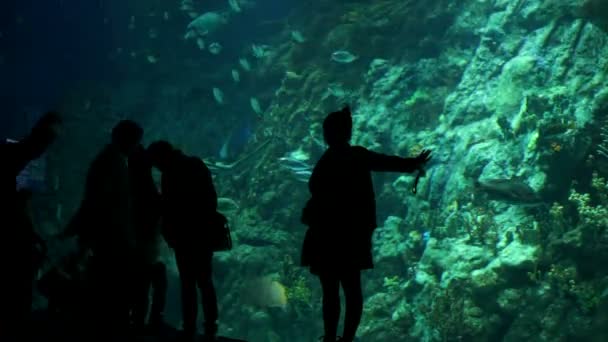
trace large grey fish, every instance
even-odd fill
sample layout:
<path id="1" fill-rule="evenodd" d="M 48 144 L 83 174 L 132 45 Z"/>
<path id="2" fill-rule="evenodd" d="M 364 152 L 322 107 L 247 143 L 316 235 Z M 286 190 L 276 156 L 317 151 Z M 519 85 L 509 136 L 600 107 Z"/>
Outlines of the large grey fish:
<path id="1" fill-rule="evenodd" d="M 488 194 L 491 199 L 518 204 L 542 204 L 542 199 L 536 191 L 523 181 L 515 179 L 487 179 L 485 180 L 477 180 L 475 184 L 482 191 Z"/>
<path id="2" fill-rule="evenodd" d="M 213 12 L 206 12 L 201 15 L 188 24 L 187 28 L 186 39 L 194 37 L 205 36 L 216 31 L 221 27 L 227 24 L 228 20 L 226 15 L 221 13 Z"/>

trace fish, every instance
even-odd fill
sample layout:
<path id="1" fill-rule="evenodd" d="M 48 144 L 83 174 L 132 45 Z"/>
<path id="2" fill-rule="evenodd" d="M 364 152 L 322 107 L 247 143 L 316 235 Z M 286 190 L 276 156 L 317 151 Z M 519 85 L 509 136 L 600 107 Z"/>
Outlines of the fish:
<path id="1" fill-rule="evenodd" d="M 224 95 L 222 91 L 219 88 L 215 87 L 212 90 L 214 98 L 218 104 L 224 104 Z"/>
<path id="2" fill-rule="evenodd" d="M 345 64 L 350 63 L 358 59 L 359 58 L 348 51 L 342 50 L 338 50 L 340 51 L 333 52 L 331 56 L 331 59 L 336 62 Z"/>
<path id="3" fill-rule="evenodd" d="M 184 34 L 184 39 L 187 40 L 192 39 L 198 36 L 196 34 L 194 31 L 187 31 L 185 35 Z"/>
<path id="4" fill-rule="evenodd" d="M 158 58 L 156 56 L 152 55 L 148 55 L 146 59 L 147 59 L 147 61 L 151 64 L 156 64 L 158 62 Z"/>
<path id="5" fill-rule="evenodd" d="M 62 212 L 63 214 L 63 208 L 61 203 L 59 203 L 56 208 L 55 217 L 58 223 L 63 221 L 63 217 Z"/>
<path id="6" fill-rule="evenodd" d="M 253 118 L 246 118 L 240 122 L 232 131 L 230 134 L 230 137 L 228 141 L 228 150 L 229 152 L 228 157 L 236 157 L 240 155 L 246 149 L 252 138 L 254 134 L 253 123 Z"/>
<path id="7" fill-rule="evenodd" d="M 216 55 L 220 53 L 222 49 L 222 47 L 219 43 L 215 42 L 214 42 L 210 44 L 208 48 L 210 53 Z"/>
<path id="8" fill-rule="evenodd" d="M 525 204 L 542 203 L 542 200 L 538 193 L 523 181 L 515 179 L 488 179 L 484 180 L 477 180 L 475 184 L 480 190 L 488 194 L 490 198 L 501 201 L 518 204 Z"/>
<path id="9" fill-rule="evenodd" d="M 300 171 L 296 171 L 294 172 L 296 180 L 300 181 L 301 182 L 308 182 L 312 173 L 312 171 L 310 170 L 304 170 Z"/>
<path id="10" fill-rule="evenodd" d="M 218 154 L 218 155 L 220 158 L 221 159 L 226 159 L 229 157 L 230 153 L 229 149 L 230 141 L 232 137 L 232 134 L 229 135 L 229 136 L 222 145 Z"/>
<path id="11" fill-rule="evenodd" d="M 224 197 L 218 197 L 218 211 L 224 213 L 228 213 L 240 209 L 240 207 L 238 203 L 230 198 Z"/>
<path id="12" fill-rule="evenodd" d="M 158 38 L 158 31 L 156 29 L 152 28 L 150 28 L 148 34 L 148 35 L 150 39 L 154 39 Z"/>
<path id="13" fill-rule="evenodd" d="M 199 37 L 198 39 L 197 37 L 197 46 L 198 46 L 200 50 L 204 50 L 205 48 L 205 43 L 203 39 Z"/>
<path id="14" fill-rule="evenodd" d="M 248 71 L 252 70 L 248 60 L 245 58 L 240 58 L 239 61 L 239 63 L 243 70 Z"/>
<path id="15" fill-rule="evenodd" d="M 279 158 L 281 165 L 293 171 L 308 170 L 312 168 L 308 162 L 310 159 L 310 155 L 304 151 L 300 147 L 300 149 L 290 152 L 286 156 Z"/>
<path id="16" fill-rule="evenodd" d="M 253 130 L 251 124 L 251 120 L 246 119 L 238 126 L 234 129 L 229 134 L 222 145 L 218 154 L 219 158 L 223 160 L 229 159 L 239 154 L 244 150 L 246 146 L 250 141 L 253 134 Z"/>
<path id="17" fill-rule="evenodd" d="M 289 153 L 287 159 L 295 160 L 304 162 L 309 160 L 311 156 L 300 148 L 297 150 L 293 151 Z"/>
<path id="18" fill-rule="evenodd" d="M 216 31 L 221 27 L 227 24 L 227 18 L 226 16 L 216 12 L 206 12 L 201 15 L 197 16 L 187 27 L 187 31 L 192 31 L 198 36 L 203 36 L 207 35 Z M 192 11 L 191 14 L 195 14 Z"/>
<path id="19" fill-rule="evenodd" d="M 263 110 L 262 110 L 258 100 L 254 97 L 251 97 L 250 100 L 250 104 L 253 110 L 256 114 L 261 115 L 263 114 Z"/>
<path id="20" fill-rule="evenodd" d="M 180 10 L 188 12 L 193 11 L 194 11 L 194 9 L 191 3 L 182 3 L 182 4 L 179 8 Z"/>
<path id="21" fill-rule="evenodd" d="M 266 57 L 268 55 L 270 47 L 267 45 L 260 45 L 252 44 L 252 50 L 253 56 L 259 59 L 262 58 Z"/>
<path id="22" fill-rule="evenodd" d="M 237 0 L 228 0 L 229 5 L 234 12 L 238 13 L 242 11 L 239 4 Z"/>
<path id="23" fill-rule="evenodd" d="M 279 158 L 279 161 L 281 161 L 281 166 L 292 171 L 298 171 L 309 170 L 312 168 L 311 167 L 307 162 L 283 157 L 284 158 Z"/>
<path id="24" fill-rule="evenodd" d="M 290 34 L 293 41 L 297 43 L 304 43 L 306 40 L 303 36 L 301 32 L 297 30 L 292 30 Z"/>
<path id="25" fill-rule="evenodd" d="M 129 30 L 134 30 L 135 28 L 135 16 L 131 16 L 130 19 L 128 27 Z"/>
<path id="26" fill-rule="evenodd" d="M 300 166 L 289 166 L 289 164 L 286 164 L 285 167 L 286 168 L 295 173 L 309 172 L 309 174 L 311 170 L 310 166 L 306 165 Z"/>
<path id="27" fill-rule="evenodd" d="M 241 82 L 240 81 L 240 75 L 238 71 L 239 70 L 233 69 L 232 68 L 231 73 L 232 77 L 235 83 Z"/>
<path id="28" fill-rule="evenodd" d="M 331 95 L 338 98 L 342 98 L 348 95 L 346 91 L 344 89 L 342 84 L 340 83 L 330 83 L 327 89 L 330 95 Z"/>
<path id="29" fill-rule="evenodd" d="M 302 77 L 302 75 L 300 75 L 293 71 L 289 71 L 289 70 L 285 72 L 285 77 L 288 79 L 295 79 L 293 80 L 301 79 Z"/>
<path id="30" fill-rule="evenodd" d="M 255 307 L 268 308 L 281 308 L 286 309 L 288 302 L 287 292 L 285 286 L 271 276 L 264 276 L 249 280 L 244 282 L 243 287 L 242 301 Z"/>

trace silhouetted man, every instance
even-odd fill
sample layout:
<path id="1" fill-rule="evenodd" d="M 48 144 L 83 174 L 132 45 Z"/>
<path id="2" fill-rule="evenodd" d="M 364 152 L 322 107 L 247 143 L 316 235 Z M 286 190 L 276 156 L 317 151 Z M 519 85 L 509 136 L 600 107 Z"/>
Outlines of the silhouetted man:
<path id="1" fill-rule="evenodd" d="M 371 249 L 372 234 L 377 226 L 375 196 L 371 175 L 372 171 L 411 173 L 422 168 L 429 159 L 430 151 L 424 151 L 415 158 L 404 158 L 376 153 L 359 146 L 349 145 L 352 133 L 352 117 L 348 107 L 340 111 L 330 113 L 323 123 L 324 138 L 329 147 L 317 163 L 309 181 L 309 189 L 312 196 L 304 210 L 302 220 L 310 227 L 306 235 L 302 253 L 302 265 L 309 266 L 312 273 L 319 276 L 323 292 L 324 342 L 335 342 L 340 314 L 340 303 L 339 292 L 341 284 L 344 291 L 346 302 L 346 310 L 343 336 L 336 341 L 353 342 L 362 315 L 363 301 L 361 286 L 360 270 L 373 268 Z"/>
<path id="2" fill-rule="evenodd" d="M 152 165 L 144 148 L 140 145 L 135 152 L 129 157 L 129 166 L 133 199 L 134 224 L 136 241 L 136 286 L 132 314 L 132 320 L 137 330 L 141 331 L 145 326 L 145 320 L 148 314 L 150 288 L 154 291 L 149 321 L 149 325 L 152 330 L 158 330 L 162 325 L 165 306 L 167 287 L 167 278 L 165 265 L 160 259 L 161 234 L 160 229 L 160 221 L 161 199 L 152 175 Z"/>
<path id="3" fill-rule="evenodd" d="M 212 280 L 212 247 L 208 245 L 209 230 L 217 208 L 217 196 L 209 169 L 200 158 L 187 156 L 175 149 L 167 141 L 159 141 L 150 145 L 148 149 L 153 165 L 162 172 L 161 189 L 163 208 L 163 234 L 170 247 L 174 249 L 181 281 L 182 309 L 185 340 L 192 340 L 196 338 L 197 294 L 197 287 L 201 290 L 204 315 L 205 341 L 213 341 L 217 332 L 218 309 L 215 290 Z"/>
<path id="4" fill-rule="evenodd" d="M 0 217 L 2 221 L 0 234 L 3 242 L 0 251 L 0 265 L 2 274 L 2 282 L 0 294 L 0 341 L 25 341 L 29 340 L 32 299 L 32 275 L 34 264 L 41 261 L 33 259 L 39 256 L 43 241 L 35 232 L 30 218 L 26 209 L 26 205 L 29 194 L 23 191 L 17 191 L 17 177 L 32 160 L 39 158 L 56 138 L 58 126 L 61 121 L 58 113 L 50 112 L 44 115 L 35 125 L 28 137 L 17 143 L 0 143 Z"/>
<path id="5" fill-rule="evenodd" d="M 83 201 L 72 226 L 83 248 L 91 249 L 92 254 L 90 265 L 90 278 L 92 286 L 89 305 L 90 321 L 95 329 L 92 334 L 102 338 L 120 335 L 127 332 L 129 325 L 133 286 L 133 270 L 135 250 L 135 236 L 133 225 L 132 195 L 128 163 L 128 156 L 135 151 L 142 137 L 143 131 L 139 125 L 129 120 L 122 120 L 113 129 L 111 143 L 107 144 L 96 157 L 88 170 Z"/>

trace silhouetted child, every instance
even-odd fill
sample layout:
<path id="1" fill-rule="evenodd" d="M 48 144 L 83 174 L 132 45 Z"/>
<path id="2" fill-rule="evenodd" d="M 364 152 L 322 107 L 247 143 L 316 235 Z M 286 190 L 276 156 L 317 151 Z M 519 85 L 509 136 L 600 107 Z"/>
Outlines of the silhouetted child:
<path id="1" fill-rule="evenodd" d="M 0 217 L 2 221 L 0 234 L 3 243 L 0 249 L 0 268 L 3 274 L 2 289 L 0 293 L 0 340 L 9 342 L 27 340 L 31 330 L 30 326 L 32 301 L 32 278 L 35 268 L 39 266 L 42 257 L 43 241 L 35 232 L 27 208 L 28 194 L 17 191 L 17 177 L 32 160 L 39 158 L 56 138 L 58 126 L 62 121 L 56 112 L 47 112 L 35 125 L 28 137 L 17 143 L 0 142 Z"/>
<path id="2" fill-rule="evenodd" d="M 324 342 L 335 342 L 340 314 L 340 301 L 339 292 L 341 284 L 344 291 L 346 302 L 346 310 L 343 336 L 336 341 L 353 342 L 362 315 L 363 303 L 360 274 L 360 270 L 373 268 L 371 243 L 373 231 L 377 228 L 375 195 L 371 175 L 371 171 L 411 173 L 422 168 L 429 159 L 430 151 L 424 151 L 414 158 L 404 158 L 376 153 L 359 146 L 349 145 L 352 133 L 352 117 L 348 107 L 340 111 L 330 113 L 323 123 L 324 138 L 329 147 L 315 166 L 309 181 L 310 199 L 303 212 L 302 222 L 309 226 L 303 246 L 302 257 L 302 265 L 309 266 L 312 273 L 319 276 L 323 292 Z"/>
<path id="3" fill-rule="evenodd" d="M 174 250 L 181 281 L 183 328 L 183 339 L 190 341 L 195 340 L 197 335 L 196 320 L 198 308 L 197 299 L 197 288 L 201 290 L 204 321 L 205 341 L 214 341 L 217 331 L 218 310 L 216 294 L 212 278 L 212 269 L 213 247 L 208 244 L 210 230 L 216 217 L 217 203 L 217 196 L 209 169 L 200 158 L 187 156 L 164 140 L 152 144 L 147 148 L 153 164 L 162 172 L 161 186 L 163 235 L 170 247 Z"/>

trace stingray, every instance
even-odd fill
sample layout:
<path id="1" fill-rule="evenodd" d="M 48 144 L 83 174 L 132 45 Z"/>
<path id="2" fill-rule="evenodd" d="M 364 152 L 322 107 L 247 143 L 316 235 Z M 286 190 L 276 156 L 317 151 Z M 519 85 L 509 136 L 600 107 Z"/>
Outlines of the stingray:
<path id="1" fill-rule="evenodd" d="M 488 194 L 491 199 L 518 204 L 540 204 L 542 200 L 537 192 L 524 182 L 516 179 L 487 179 L 482 181 L 480 180 L 476 181 L 476 186 L 482 191 Z"/>

